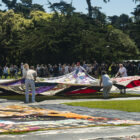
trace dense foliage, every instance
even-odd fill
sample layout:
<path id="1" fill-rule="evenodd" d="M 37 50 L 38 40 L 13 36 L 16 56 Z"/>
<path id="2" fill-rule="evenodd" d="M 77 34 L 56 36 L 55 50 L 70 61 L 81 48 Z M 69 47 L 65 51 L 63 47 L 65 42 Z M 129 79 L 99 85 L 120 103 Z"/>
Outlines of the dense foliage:
<path id="1" fill-rule="evenodd" d="M 14 3 L 8 3 L 8 0 L 2 0 L 6 3 L 9 10 L 0 12 L 0 61 L 2 65 L 6 64 L 26 62 L 34 64 L 41 63 L 47 64 L 48 63 L 70 63 L 85 60 L 92 63 L 95 59 L 99 62 L 105 62 L 109 63 L 113 61 L 117 62 L 126 59 L 139 59 L 140 45 L 140 17 L 139 4 L 133 12 L 134 16 L 132 20 L 128 15 L 123 14 L 120 16 L 113 16 L 107 18 L 105 14 L 101 12 L 99 7 L 92 7 L 92 16 L 80 13 L 75 12 L 75 8 L 70 4 L 63 1 L 59 3 L 48 3 L 53 13 L 46 13 L 43 8 L 38 4 L 36 9 L 34 4 L 32 4 L 32 0 L 23 0 L 19 3 L 13 0 Z M 20 5 L 23 8 L 19 8 Z M 27 10 L 22 10 L 25 8 Z M 13 4 L 12 6 L 9 4 Z"/>

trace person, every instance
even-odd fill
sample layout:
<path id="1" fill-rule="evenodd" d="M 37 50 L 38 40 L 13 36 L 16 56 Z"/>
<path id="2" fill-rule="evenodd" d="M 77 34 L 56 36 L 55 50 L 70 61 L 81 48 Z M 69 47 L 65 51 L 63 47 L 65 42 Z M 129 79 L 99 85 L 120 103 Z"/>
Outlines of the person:
<path id="1" fill-rule="evenodd" d="M 37 76 L 37 72 L 35 71 L 33 66 L 30 67 L 30 69 L 29 69 L 29 65 L 26 63 L 24 66 L 25 72 L 24 70 L 23 77 L 24 79 L 25 77 L 25 102 L 28 103 L 29 103 L 29 85 L 31 87 L 32 93 L 32 102 L 35 102 L 35 81 Z"/>
<path id="2" fill-rule="evenodd" d="M 76 75 L 80 72 L 79 71 L 87 72 L 86 73 L 88 72 L 80 65 L 80 62 L 77 62 L 75 69 L 75 73 Z"/>
<path id="3" fill-rule="evenodd" d="M 116 75 L 115 77 L 119 77 L 117 76 L 122 77 L 127 77 L 127 71 L 125 67 L 124 68 L 123 64 L 119 64 L 119 70 Z"/>
<path id="4" fill-rule="evenodd" d="M 86 61 L 84 61 L 83 63 L 83 67 L 86 71 L 87 66 Z"/>
<path id="5" fill-rule="evenodd" d="M 99 66 L 97 62 L 95 61 L 94 60 L 92 72 L 95 78 L 98 78 L 98 74 Z"/>
<path id="6" fill-rule="evenodd" d="M 105 99 L 109 97 L 109 93 L 111 89 L 113 84 L 111 80 L 110 79 L 110 78 L 106 72 L 107 71 L 102 71 L 101 74 L 102 75 L 100 81 L 100 87 L 102 83 L 103 85 L 103 96 Z"/>
<path id="7" fill-rule="evenodd" d="M 12 64 L 9 69 L 10 71 L 10 78 L 13 78 L 14 74 L 13 70 L 14 72 L 14 66 Z"/>
<path id="8" fill-rule="evenodd" d="M 20 66 L 20 73 L 21 77 L 23 74 L 23 70 L 24 66 L 23 61 Z"/>
<path id="9" fill-rule="evenodd" d="M 5 65 L 3 69 L 3 74 L 5 78 L 6 80 L 8 76 L 8 67 Z"/>
<path id="10" fill-rule="evenodd" d="M 55 64 L 53 68 L 53 73 L 54 75 L 52 76 L 57 77 L 59 72 L 58 73 L 59 70 L 57 65 Z"/>
<path id="11" fill-rule="evenodd" d="M 115 77 L 115 76 L 117 72 L 117 67 L 115 63 L 112 63 L 111 68 L 111 77 Z"/>
<path id="12" fill-rule="evenodd" d="M 13 74 L 16 80 L 18 77 L 18 68 L 15 64 L 13 67 Z"/>
<path id="13" fill-rule="evenodd" d="M 2 79 L 3 71 L 3 69 L 1 65 L 0 67 L 0 79 Z"/>
<path id="14" fill-rule="evenodd" d="M 75 70 L 75 75 L 74 73 L 75 77 L 75 83 L 78 83 L 79 79 L 78 73 L 80 72 L 84 72 L 87 73 L 87 72 L 82 66 L 81 68 L 80 62 L 77 62 Z"/>
<path id="15" fill-rule="evenodd" d="M 140 75 L 140 62 L 139 60 L 138 67 L 138 75 Z"/>
<path id="16" fill-rule="evenodd" d="M 64 74 L 68 74 L 69 72 L 69 66 L 67 64 L 63 64 L 65 65 L 64 68 Z"/>

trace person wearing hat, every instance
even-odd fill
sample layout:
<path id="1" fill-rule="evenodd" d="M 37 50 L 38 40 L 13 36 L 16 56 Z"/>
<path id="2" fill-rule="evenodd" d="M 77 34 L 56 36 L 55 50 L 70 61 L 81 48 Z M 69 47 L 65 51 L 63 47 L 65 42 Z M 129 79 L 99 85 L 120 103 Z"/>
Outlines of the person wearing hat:
<path id="1" fill-rule="evenodd" d="M 109 93 L 111 89 L 113 84 L 111 80 L 110 79 L 110 78 L 106 72 L 107 71 L 102 71 L 101 74 L 100 85 L 100 87 L 102 83 L 103 87 L 103 96 L 105 99 L 109 97 Z"/>

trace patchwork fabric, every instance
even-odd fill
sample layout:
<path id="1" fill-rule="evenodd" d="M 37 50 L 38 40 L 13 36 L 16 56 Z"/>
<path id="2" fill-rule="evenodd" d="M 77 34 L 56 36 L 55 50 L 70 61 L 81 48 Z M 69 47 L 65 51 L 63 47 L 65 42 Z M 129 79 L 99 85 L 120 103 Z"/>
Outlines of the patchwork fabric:
<path id="1" fill-rule="evenodd" d="M 129 88 L 133 88 L 139 86 L 140 86 L 140 76 L 128 76 L 128 77 L 114 78 L 113 78 L 110 80 L 117 82 L 113 85 L 118 85 L 118 88 L 120 85 L 120 89 L 122 87 Z"/>
<path id="2" fill-rule="evenodd" d="M 79 69 L 78 73 L 76 70 L 71 73 L 61 76 L 57 77 L 45 78 L 39 78 L 38 81 L 40 82 L 35 82 L 36 89 L 36 93 L 39 94 L 47 95 L 66 94 L 68 95 L 67 92 L 71 92 L 70 94 L 85 93 L 87 92 L 82 91 L 81 93 L 81 90 L 84 90 L 80 88 L 86 87 L 88 92 L 89 93 L 94 93 L 100 90 L 100 88 L 97 88 L 98 82 L 98 80 L 92 77 L 85 72 L 81 69 L 81 70 Z M 3 91 L 9 91 L 21 94 L 24 94 L 25 90 L 24 79 L 18 79 L 20 80 L 16 80 L 5 82 L 0 84 L 0 89 Z M 73 89 L 77 91 L 76 92 L 72 92 L 72 88 Z M 92 86 L 92 89 L 94 85 L 94 89 L 92 91 L 91 88 Z M 88 88 L 89 86 L 89 90 Z M 30 92 L 31 94 L 31 91 Z"/>
<path id="3" fill-rule="evenodd" d="M 45 78 L 40 78 L 39 77 L 38 82 L 35 82 L 36 90 L 36 94 L 49 95 L 58 95 L 62 94 L 66 95 L 85 94 L 90 94 L 98 92 L 103 88 L 99 86 L 99 79 L 96 79 L 92 77 L 85 72 L 81 70 L 80 70 L 77 72 L 76 70 L 71 73 L 61 76 L 57 77 Z M 119 89 L 128 89 L 138 87 L 140 87 L 140 76 L 129 76 L 131 77 L 114 78 L 110 79 L 112 80 L 114 84 L 113 85 L 117 87 Z M 25 88 L 24 79 L 20 79 L 18 80 L 14 80 L 1 83 L 0 84 L 0 90 L 7 93 L 7 91 L 10 92 L 20 94 L 24 94 L 25 92 Z M 112 91 L 114 91 L 117 89 L 113 88 L 112 87 Z M 31 94 L 31 89 L 30 92 Z"/>
<path id="4" fill-rule="evenodd" d="M 34 107 L 36 108 L 26 106 L 22 106 L 12 105 L 14 106 L 0 107 L 0 132 L 1 134 L 8 133 L 17 132 L 15 133 L 22 132 L 27 132 L 39 130 L 43 130 L 60 129 L 77 128 L 81 127 L 98 126 L 112 125 L 129 124 L 140 124 L 140 121 L 126 120 L 122 120 L 115 118 L 110 118 L 98 117 L 83 115 L 78 114 L 70 112 L 65 111 L 61 111 L 51 110 L 40 108 Z"/>

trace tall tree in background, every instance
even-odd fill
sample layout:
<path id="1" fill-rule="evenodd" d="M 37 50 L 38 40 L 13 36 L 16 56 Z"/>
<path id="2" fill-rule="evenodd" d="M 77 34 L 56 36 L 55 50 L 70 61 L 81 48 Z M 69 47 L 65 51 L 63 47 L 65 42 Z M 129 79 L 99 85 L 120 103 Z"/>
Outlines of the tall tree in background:
<path id="1" fill-rule="evenodd" d="M 42 5 L 38 4 L 34 4 L 33 5 L 32 0 L 20 0 L 19 2 L 16 0 L 2 0 L 2 2 L 6 5 L 9 10 L 11 9 L 15 11 L 14 12 L 18 13 L 22 13 L 25 17 L 28 17 L 31 11 L 34 10 L 45 11 Z"/>
<path id="2" fill-rule="evenodd" d="M 2 0 L 2 2 L 6 5 L 8 9 L 12 9 L 15 8 L 17 1 L 18 0 L 11 0 L 13 1 L 9 0 Z"/>
<path id="3" fill-rule="evenodd" d="M 105 61 L 109 63 L 116 62 L 126 59 L 139 59 L 139 51 L 136 46 L 140 46 L 140 29 L 139 22 L 130 22 L 131 28 L 126 29 L 127 32 L 122 32 L 121 24 L 126 27 L 128 20 L 127 15 L 123 15 L 110 19 L 112 19 L 112 25 L 107 25 L 111 23 L 103 25 L 102 23 L 107 22 L 106 17 L 101 11 L 99 7 L 92 7 L 92 19 L 86 14 L 75 12 L 71 4 L 61 1 L 58 3 L 50 3 L 50 7 L 53 13 L 48 13 L 31 9 L 33 5 L 31 0 L 16 0 L 18 1 L 14 4 L 16 8 L 12 7 L 11 10 L 0 12 L 0 60 L 3 65 L 6 63 L 9 64 L 20 64 L 21 61 L 25 62 L 29 62 L 31 64 L 35 64 L 42 63 L 46 64 L 51 63 L 72 63 L 77 61 L 81 61 L 85 60 L 91 62 L 94 60 L 101 62 Z M 29 9 L 30 14 L 29 18 L 25 18 L 22 13 L 20 9 L 18 10 L 20 4 L 25 8 Z M 115 23 L 118 23 L 118 27 L 114 26 Z M 136 16 L 138 17 L 138 13 L 136 12 Z"/>
<path id="4" fill-rule="evenodd" d="M 140 5 L 136 5 L 138 6 L 135 8 L 134 12 L 131 13 L 134 15 L 135 22 L 140 22 Z"/>
<path id="5" fill-rule="evenodd" d="M 115 15 L 113 16 L 108 16 L 108 18 L 111 23 L 111 26 L 112 24 L 115 28 L 119 28 L 120 24 L 119 26 L 119 16 Z"/>
<path id="6" fill-rule="evenodd" d="M 52 4 L 49 0 L 49 6 L 50 4 L 49 8 L 54 12 L 58 12 L 57 11 L 65 15 L 70 15 L 74 12 L 75 8 L 71 5 L 73 4 L 69 4 L 63 1 L 61 1 L 58 3 L 54 3 Z"/>
<path id="7" fill-rule="evenodd" d="M 104 25 L 106 24 L 106 15 L 99 10 L 103 8 L 99 7 L 92 7 L 92 18 L 96 20 L 98 22 L 99 22 Z"/>
<path id="8" fill-rule="evenodd" d="M 93 0 L 86 0 L 88 7 L 88 15 L 91 19 L 92 17 L 92 6 L 91 1 Z M 111 0 L 102 0 L 106 3 L 110 1 Z M 140 0 L 132 0 L 135 2 L 140 2 Z"/>
<path id="9" fill-rule="evenodd" d="M 111 23 L 111 25 L 115 26 L 114 27 L 122 30 L 125 31 L 125 30 L 132 21 L 132 20 L 129 16 L 125 14 L 121 14 L 120 16 L 115 15 L 113 16 L 109 16 L 108 18 Z"/>
<path id="10" fill-rule="evenodd" d="M 92 7 L 91 0 L 86 0 L 88 7 L 88 16 L 91 17 L 92 17 Z"/>
<path id="11" fill-rule="evenodd" d="M 88 7 L 88 15 L 91 19 L 92 17 L 92 7 L 91 0 L 86 0 Z M 111 0 L 102 0 L 106 3 Z"/>
<path id="12" fill-rule="evenodd" d="M 140 0 L 132 0 L 135 2 L 140 2 Z"/>
<path id="13" fill-rule="evenodd" d="M 133 22 L 134 23 L 130 24 L 129 29 L 129 34 L 131 38 L 135 41 L 137 46 L 138 46 L 138 47 L 140 51 L 140 5 L 136 5 L 138 6 L 133 10 L 135 11 L 131 13 L 135 16 L 133 18 Z"/>

